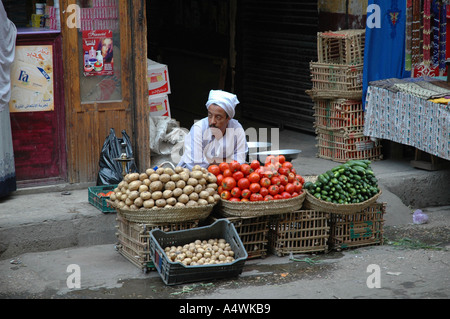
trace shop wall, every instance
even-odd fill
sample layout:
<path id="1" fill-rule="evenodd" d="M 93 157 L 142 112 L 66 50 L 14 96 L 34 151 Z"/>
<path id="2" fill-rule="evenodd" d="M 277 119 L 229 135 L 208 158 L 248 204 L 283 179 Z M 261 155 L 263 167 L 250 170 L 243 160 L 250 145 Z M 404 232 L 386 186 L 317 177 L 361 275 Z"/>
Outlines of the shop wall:
<path id="1" fill-rule="evenodd" d="M 361 29 L 365 28 L 366 9 L 368 4 L 368 0 L 337 0 L 333 1 L 319 0 L 318 3 L 319 19 L 318 30 L 319 32 L 332 31 L 343 29 Z"/>

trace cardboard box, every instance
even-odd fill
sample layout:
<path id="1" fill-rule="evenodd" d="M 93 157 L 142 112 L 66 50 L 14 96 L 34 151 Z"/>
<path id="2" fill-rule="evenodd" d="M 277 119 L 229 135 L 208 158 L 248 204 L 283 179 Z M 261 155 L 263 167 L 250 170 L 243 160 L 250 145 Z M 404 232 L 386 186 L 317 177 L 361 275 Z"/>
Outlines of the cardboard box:
<path id="1" fill-rule="evenodd" d="M 149 95 L 166 94 L 171 94 L 168 69 L 167 65 L 161 64 L 151 60 L 147 58 L 147 80 L 149 92 Z"/>
<path id="2" fill-rule="evenodd" d="M 150 116 L 166 116 L 171 117 L 170 110 L 170 106 L 168 96 L 167 94 L 160 94 L 158 95 L 149 95 L 148 102 L 149 106 Z"/>

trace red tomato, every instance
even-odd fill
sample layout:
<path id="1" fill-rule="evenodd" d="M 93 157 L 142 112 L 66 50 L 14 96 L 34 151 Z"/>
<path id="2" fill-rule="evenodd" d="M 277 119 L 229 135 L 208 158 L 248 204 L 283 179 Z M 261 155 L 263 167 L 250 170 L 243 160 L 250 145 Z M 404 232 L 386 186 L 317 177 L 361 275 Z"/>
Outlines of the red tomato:
<path id="1" fill-rule="evenodd" d="M 109 197 L 113 194 L 114 194 L 114 191 L 110 191 L 106 193 L 106 196 Z"/>
<path id="2" fill-rule="evenodd" d="M 101 197 L 102 197 L 106 196 L 106 194 L 102 192 L 96 194 Z"/>
<path id="3" fill-rule="evenodd" d="M 279 193 L 281 193 L 285 191 L 285 186 L 281 184 L 279 186 Z"/>
<path id="4" fill-rule="evenodd" d="M 288 168 L 288 169 L 292 169 L 293 168 L 293 164 L 291 162 L 287 161 L 283 163 L 282 166 Z"/>
<path id="5" fill-rule="evenodd" d="M 236 186 L 236 181 L 231 177 L 224 177 L 222 183 L 223 190 L 230 190 Z"/>
<path id="6" fill-rule="evenodd" d="M 241 198 L 240 201 L 243 202 L 249 202 L 249 199 L 247 198 Z"/>
<path id="7" fill-rule="evenodd" d="M 270 186 L 271 185 L 271 181 L 270 179 L 266 177 L 262 177 L 260 180 L 260 184 L 262 187 L 266 187 L 266 188 Z"/>
<path id="8" fill-rule="evenodd" d="M 270 163 L 274 163 L 275 161 L 275 156 L 273 155 L 268 155 L 265 160 L 265 165 L 269 164 Z"/>
<path id="9" fill-rule="evenodd" d="M 292 197 L 296 197 L 300 195 L 296 192 L 295 192 L 291 194 Z"/>
<path id="10" fill-rule="evenodd" d="M 244 174 L 243 172 L 239 170 L 239 171 L 234 172 L 232 175 L 233 178 L 237 181 L 238 181 L 243 178 L 244 178 Z"/>
<path id="11" fill-rule="evenodd" d="M 241 197 L 246 199 L 250 198 L 251 194 L 250 190 L 248 189 L 243 189 L 241 192 Z"/>
<path id="12" fill-rule="evenodd" d="M 230 191 L 226 190 L 222 191 L 220 194 L 221 198 L 225 200 L 229 200 L 232 196 Z"/>
<path id="13" fill-rule="evenodd" d="M 285 175 L 281 175 L 279 176 L 281 185 L 285 185 L 288 184 L 289 180 L 288 182 L 288 177 Z"/>
<path id="14" fill-rule="evenodd" d="M 232 172 L 232 173 L 236 172 L 240 170 L 241 164 L 238 162 L 234 160 L 235 161 L 233 161 L 229 164 L 230 168 L 230 169 Z"/>
<path id="15" fill-rule="evenodd" d="M 237 202 L 242 201 L 238 198 L 236 197 L 232 197 L 228 200 L 230 201 Z"/>
<path id="16" fill-rule="evenodd" d="M 274 197 L 271 195 L 268 195 L 264 196 L 264 201 L 274 200 Z"/>
<path id="17" fill-rule="evenodd" d="M 291 184 L 295 179 L 296 181 L 296 174 L 295 174 L 292 172 L 291 172 L 287 175 L 288 178 L 288 180 Z"/>
<path id="18" fill-rule="evenodd" d="M 223 186 L 221 185 L 217 187 L 219 188 L 217 190 L 218 194 L 221 194 L 223 190 Z"/>
<path id="19" fill-rule="evenodd" d="M 250 165 L 251 167 L 254 171 L 258 169 L 259 167 L 260 169 L 260 162 L 257 160 L 253 160 Z"/>
<path id="20" fill-rule="evenodd" d="M 240 198 L 239 197 L 241 196 L 241 192 L 240 188 L 236 187 L 233 187 L 230 192 L 231 192 L 232 197 Z"/>
<path id="21" fill-rule="evenodd" d="M 221 172 L 219 166 L 215 164 L 213 164 L 208 167 L 208 171 L 217 176 Z"/>
<path id="22" fill-rule="evenodd" d="M 217 180 L 217 185 L 221 185 L 223 180 L 223 174 L 219 174 L 216 176 Z"/>
<path id="23" fill-rule="evenodd" d="M 263 196 L 261 194 L 257 193 L 253 193 L 250 197 L 250 201 L 261 201 L 263 200 Z"/>
<path id="24" fill-rule="evenodd" d="M 281 183 L 281 179 L 277 176 L 275 176 L 271 178 L 271 182 L 274 186 L 275 185 L 279 186 Z"/>
<path id="25" fill-rule="evenodd" d="M 242 173 L 243 171 L 244 176 L 246 176 L 253 172 L 253 170 L 249 164 L 243 163 L 245 164 L 242 164 L 240 169 L 241 171 Z"/>
<path id="26" fill-rule="evenodd" d="M 282 167 L 278 169 L 278 172 L 279 174 L 289 176 L 287 175 L 291 172 L 290 171 L 289 169 L 285 167 Z"/>
<path id="27" fill-rule="evenodd" d="M 258 193 L 260 191 L 261 187 L 259 183 L 251 183 L 249 189 L 252 193 Z"/>
<path id="28" fill-rule="evenodd" d="M 295 192 L 295 188 L 294 184 L 290 183 L 287 183 L 285 186 L 285 191 L 290 194 L 294 193 Z"/>
<path id="29" fill-rule="evenodd" d="M 279 194 L 277 194 L 273 196 L 274 198 L 274 200 L 283 199 L 283 197 Z"/>
<path id="30" fill-rule="evenodd" d="M 261 167 L 260 170 L 260 175 L 263 176 L 264 176 L 270 179 L 274 176 L 273 171 L 272 171 L 266 167 Z"/>
<path id="31" fill-rule="evenodd" d="M 250 185 L 250 182 L 248 178 L 244 177 L 244 178 L 239 179 L 237 183 L 238 187 L 242 190 L 244 189 L 248 189 Z"/>
<path id="32" fill-rule="evenodd" d="M 226 177 L 231 177 L 233 173 L 232 172 L 230 169 L 225 169 L 225 171 L 223 171 L 223 176 Z"/>
<path id="33" fill-rule="evenodd" d="M 268 191 L 269 189 L 269 194 L 273 196 L 277 194 L 278 194 L 279 190 L 279 187 L 276 185 L 271 185 L 270 187 L 269 185 Z"/>
<path id="34" fill-rule="evenodd" d="M 226 169 L 230 169 L 230 167 L 228 163 L 224 162 L 223 162 L 219 164 L 220 171 L 223 173 Z"/>
<path id="35" fill-rule="evenodd" d="M 276 157 L 278 158 L 276 158 L 279 163 L 283 164 L 285 161 L 285 156 L 281 154 Z"/>
<path id="36" fill-rule="evenodd" d="M 259 193 L 264 197 L 267 195 L 269 195 L 269 191 L 268 188 L 264 187 L 261 187 Z"/>
<path id="37" fill-rule="evenodd" d="M 254 172 L 255 173 L 251 173 L 248 177 L 248 178 L 251 184 L 252 183 L 258 183 L 260 180 L 260 175 L 258 173 Z"/>
<path id="38" fill-rule="evenodd" d="M 292 197 L 290 193 L 286 192 L 282 192 L 281 195 L 283 199 L 288 199 Z"/>
<path id="39" fill-rule="evenodd" d="M 294 185 L 295 191 L 295 192 L 299 193 L 302 190 L 303 184 L 302 184 L 297 180 L 295 180 L 292 184 Z"/>
<path id="40" fill-rule="evenodd" d="M 300 183 L 304 184 L 305 182 L 304 178 L 303 177 L 303 176 L 296 174 L 296 178 Z"/>
<path id="41" fill-rule="evenodd" d="M 296 171 L 294 167 L 293 167 L 289 169 L 291 170 L 290 171 L 294 173 L 295 175 L 296 173 Z"/>

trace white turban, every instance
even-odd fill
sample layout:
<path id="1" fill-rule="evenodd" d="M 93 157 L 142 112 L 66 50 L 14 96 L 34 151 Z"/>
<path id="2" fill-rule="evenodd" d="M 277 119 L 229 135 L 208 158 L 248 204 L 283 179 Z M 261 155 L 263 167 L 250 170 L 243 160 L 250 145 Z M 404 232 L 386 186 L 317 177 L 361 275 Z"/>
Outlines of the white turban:
<path id="1" fill-rule="evenodd" d="M 235 108 L 236 106 L 239 102 L 236 95 L 220 90 L 211 90 L 209 94 L 208 100 L 206 104 L 207 109 L 211 104 L 215 104 L 222 108 L 228 115 L 231 118 L 233 118 L 235 114 Z"/>

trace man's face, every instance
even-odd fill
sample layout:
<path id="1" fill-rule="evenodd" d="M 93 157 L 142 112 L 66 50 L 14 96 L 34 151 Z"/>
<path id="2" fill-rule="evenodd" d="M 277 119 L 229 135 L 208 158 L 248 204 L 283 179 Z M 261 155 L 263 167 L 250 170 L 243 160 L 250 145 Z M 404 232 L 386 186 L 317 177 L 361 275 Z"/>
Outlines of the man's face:
<path id="1" fill-rule="evenodd" d="M 222 135 L 224 135 L 229 121 L 230 119 L 227 115 L 227 113 L 219 106 L 215 104 L 211 104 L 208 108 L 208 117 L 209 127 L 212 128 L 217 128 L 222 131 Z"/>

